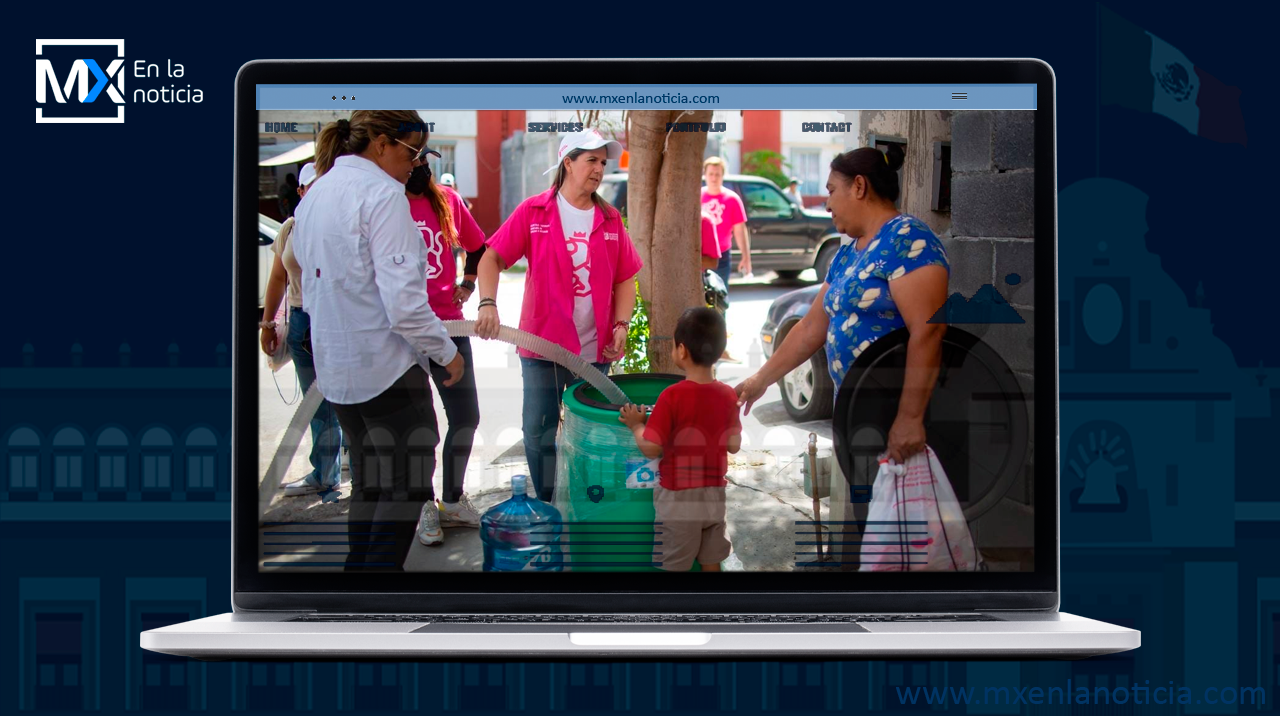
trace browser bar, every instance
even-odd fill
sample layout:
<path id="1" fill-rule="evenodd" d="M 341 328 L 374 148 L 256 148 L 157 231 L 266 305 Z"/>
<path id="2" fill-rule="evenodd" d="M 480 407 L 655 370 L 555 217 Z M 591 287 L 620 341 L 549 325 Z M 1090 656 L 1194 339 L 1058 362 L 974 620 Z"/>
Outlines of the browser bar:
<path id="1" fill-rule="evenodd" d="M 794 109 L 955 110 L 1036 110 L 1036 86 L 1032 84 L 828 84 L 635 85 L 549 84 L 544 85 L 438 84 L 434 85 L 259 85 L 256 93 L 258 110 L 379 109 L 398 106 L 442 110 L 512 109 L 547 110 L 578 109 Z"/>

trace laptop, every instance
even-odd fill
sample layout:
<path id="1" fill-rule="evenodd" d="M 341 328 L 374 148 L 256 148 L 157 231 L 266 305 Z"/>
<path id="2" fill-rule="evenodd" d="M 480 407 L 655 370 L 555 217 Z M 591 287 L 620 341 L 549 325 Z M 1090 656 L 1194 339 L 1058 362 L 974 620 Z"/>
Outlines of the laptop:
<path id="1" fill-rule="evenodd" d="M 1061 612 L 1057 392 L 1055 78 L 1049 65 L 1034 59 L 706 59 L 532 60 L 254 61 L 242 67 L 236 80 L 232 612 L 141 632 L 142 649 L 205 660 L 260 659 L 764 658 L 1082 658 L 1138 648 L 1140 632 Z M 654 476 L 631 444 L 608 443 L 611 402 L 596 373 L 566 387 L 550 501 L 512 491 L 529 473 L 522 441 L 522 361 L 514 346 L 495 340 L 469 339 L 480 415 L 463 480 L 470 505 L 485 515 L 479 527 L 443 525 L 443 539 L 423 538 L 422 502 L 400 496 L 389 521 L 352 516 L 353 480 L 425 466 L 440 496 L 444 459 L 437 436 L 393 467 L 374 449 L 321 436 L 324 377 L 302 391 L 303 365 L 270 369 L 259 341 L 264 302 L 284 305 L 297 297 L 269 286 L 283 220 L 295 211 L 294 236 L 312 213 L 292 196 L 301 185 L 324 188 L 308 169 L 325 128 L 359 110 L 416 110 L 432 153 L 420 155 L 490 240 L 519 205 L 548 191 L 560 141 L 567 132 L 595 129 L 625 152 L 611 150 L 598 194 L 618 208 L 640 211 L 639 163 L 661 161 L 639 141 L 638 126 L 666 116 L 663 141 L 693 191 L 705 158 L 721 157 L 724 187 L 743 201 L 753 274 L 728 286 L 729 349 L 745 360 L 719 364 L 717 378 L 732 386 L 755 371 L 806 311 L 843 243 L 825 208 L 829 165 L 838 154 L 864 147 L 903 153 L 898 207 L 940 236 L 951 267 L 942 368 L 925 425 L 947 485 L 930 518 L 876 520 L 892 495 L 874 490 L 906 350 L 901 334 L 872 343 L 836 388 L 821 350 L 743 417 L 743 450 L 729 464 L 725 524 L 732 551 L 719 569 L 664 570 L 664 529 L 653 508 Z M 518 498 L 552 516 L 521 543 L 487 521 Z M 500 277 L 497 300 L 503 325 L 516 328 L 531 267 L 518 261 Z M 607 381 L 658 387 L 644 404 L 679 377 L 621 375 L 621 360 Z M 307 487 L 317 448 L 341 476 Z M 437 247 L 422 266 L 454 258 L 459 281 L 466 270 L 461 253 Z M 951 546 L 950 560 L 917 559 L 938 536 Z M 441 437 L 449 423 L 436 385 L 432 405 Z M 463 321 L 477 317 L 473 298 L 462 304 Z M 653 228 L 637 252 L 652 257 Z"/>

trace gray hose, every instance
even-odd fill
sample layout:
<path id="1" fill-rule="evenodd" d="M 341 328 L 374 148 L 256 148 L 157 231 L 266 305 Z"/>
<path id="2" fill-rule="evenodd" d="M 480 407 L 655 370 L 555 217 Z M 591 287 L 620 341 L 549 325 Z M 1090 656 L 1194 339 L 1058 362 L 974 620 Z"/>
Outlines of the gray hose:
<path id="1" fill-rule="evenodd" d="M 631 402 L 612 380 L 579 355 L 570 352 L 561 346 L 539 336 L 506 326 L 500 326 L 498 336 L 494 339 L 534 352 L 555 363 L 566 368 L 585 380 L 603 394 L 612 404 L 621 405 Z M 473 337 L 476 321 L 468 320 L 448 320 L 443 322 L 451 337 Z"/>
<path id="2" fill-rule="evenodd" d="M 588 361 L 556 344 L 538 336 L 508 326 L 500 326 L 497 340 L 535 352 L 571 371 L 599 390 L 612 403 L 619 405 L 631 402 L 616 384 Z M 308 427 L 311 420 L 323 399 L 315 382 L 309 389 L 294 414 L 260 485 L 259 494 L 259 513 L 260 517 L 275 495 Z M 451 337 L 474 337 L 475 320 L 449 320 L 443 322 Z M 467 366 L 466 370 L 474 370 L 474 366 Z"/>

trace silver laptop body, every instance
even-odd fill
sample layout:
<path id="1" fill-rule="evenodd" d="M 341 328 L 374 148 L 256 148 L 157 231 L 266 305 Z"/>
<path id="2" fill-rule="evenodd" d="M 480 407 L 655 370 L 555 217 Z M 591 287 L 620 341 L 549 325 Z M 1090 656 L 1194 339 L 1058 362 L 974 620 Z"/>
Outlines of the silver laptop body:
<path id="1" fill-rule="evenodd" d="M 635 60 L 597 61 L 505 60 L 499 61 L 313 62 L 255 62 L 242 67 L 237 80 L 236 141 L 236 320 L 233 476 L 232 611 L 140 633 L 142 649 L 206 660 L 248 659 L 581 658 L 608 657 L 723 658 L 763 657 L 868 658 L 1082 658 L 1138 648 L 1140 632 L 1060 612 L 1057 427 L 1055 98 L 1052 69 L 1037 60 Z M 839 84 L 941 84 L 949 95 L 934 110 L 983 110 L 983 86 L 1010 82 L 1034 86 L 1036 199 L 1037 311 L 1042 334 L 1037 335 L 1036 428 L 1043 458 L 1036 463 L 1034 568 L 1004 573 L 869 573 L 836 569 L 794 573 L 698 575 L 573 573 L 517 575 L 468 574 L 449 579 L 445 589 L 429 574 L 312 574 L 260 570 L 257 434 L 257 307 L 251 305 L 256 258 L 244 239 L 252 229 L 259 167 L 256 91 L 271 84 L 334 86 L 376 76 L 378 84 L 417 83 L 434 72 L 480 84 L 530 84 L 573 75 L 582 86 L 626 85 L 616 77 L 651 76 L 676 85 L 694 62 L 711 75 L 737 74 L 788 85 L 798 76 L 839 78 Z"/>

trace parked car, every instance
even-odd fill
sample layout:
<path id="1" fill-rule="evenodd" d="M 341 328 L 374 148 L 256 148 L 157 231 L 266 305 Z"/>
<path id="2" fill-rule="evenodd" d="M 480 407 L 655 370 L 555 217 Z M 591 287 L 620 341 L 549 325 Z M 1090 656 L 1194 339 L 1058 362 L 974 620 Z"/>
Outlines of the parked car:
<path id="1" fill-rule="evenodd" d="M 259 295 L 258 304 L 261 309 L 265 303 L 265 296 L 267 283 L 273 263 L 273 253 L 272 246 L 283 224 L 269 217 L 259 213 L 258 226 L 258 256 L 259 278 Z"/>
<path id="2" fill-rule="evenodd" d="M 787 374 L 778 383 L 786 411 L 797 422 L 829 419 L 833 415 L 835 387 L 829 373 L 825 348 L 820 348 L 809 360 Z M 766 359 L 780 345 L 788 333 L 808 313 L 815 298 L 821 289 L 820 283 L 783 294 L 772 303 L 761 331 L 761 342 Z"/>
<path id="3" fill-rule="evenodd" d="M 814 268 L 819 280 L 823 279 L 841 239 L 827 211 L 801 208 L 768 179 L 752 175 L 730 174 L 725 177 L 724 185 L 742 197 L 746 209 L 753 271 L 775 271 L 780 279 L 794 279 L 805 269 Z M 599 192 L 609 202 L 625 212 L 627 197 L 627 173 L 617 173 L 604 176 Z"/>

